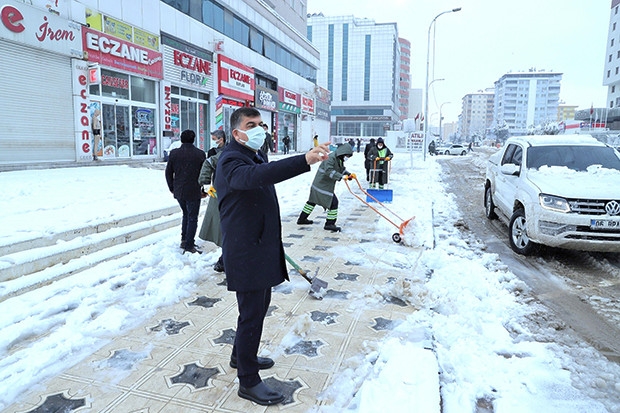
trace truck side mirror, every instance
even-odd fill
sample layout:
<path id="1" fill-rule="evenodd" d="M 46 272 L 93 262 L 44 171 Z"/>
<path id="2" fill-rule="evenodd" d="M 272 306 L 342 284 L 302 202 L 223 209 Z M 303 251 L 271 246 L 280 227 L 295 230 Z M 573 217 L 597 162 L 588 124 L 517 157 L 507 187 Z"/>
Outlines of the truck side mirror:
<path id="1" fill-rule="evenodd" d="M 518 175 L 520 170 L 520 166 L 515 164 L 507 163 L 500 166 L 500 172 L 505 175 Z"/>

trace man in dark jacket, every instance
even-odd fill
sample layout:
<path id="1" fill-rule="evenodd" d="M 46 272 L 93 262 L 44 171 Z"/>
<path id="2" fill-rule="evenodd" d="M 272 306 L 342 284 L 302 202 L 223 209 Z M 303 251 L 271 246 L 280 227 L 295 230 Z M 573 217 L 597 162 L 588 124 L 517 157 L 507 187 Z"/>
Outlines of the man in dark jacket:
<path id="1" fill-rule="evenodd" d="M 203 163 L 206 158 L 205 152 L 194 146 L 195 132 L 191 130 L 186 130 L 181 133 L 181 146 L 171 151 L 165 172 L 166 181 L 170 191 L 178 202 L 182 210 L 181 248 L 186 252 L 195 253 L 202 253 L 195 245 L 195 238 L 199 211 L 202 195 L 201 186 L 198 181 L 199 174 Z"/>
<path id="2" fill-rule="evenodd" d="M 369 158 L 369 153 L 371 148 L 374 148 L 375 144 L 375 139 L 371 137 L 368 144 L 366 144 L 364 151 L 364 155 L 365 159 L 364 164 L 366 171 L 366 180 L 370 182 L 370 171 L 372 167 L 372 163 L 370 159 Z"/>
<path id="3" fill-rule="evenodd" d="M 310 170 L 310 165 L 325 159 L 330 152 L 327 144 L 320 145 L 303 155 L 291 156 L 278 161 L 267 163 L 260 148 L 265 138 L 260 112 L 254 108 L 244 107 L 236 110 L 231 116 L 232 139 L 219 158 L 215 180 L 218 197 L 223 240 L 222 246 L 228 291 L 236 291 L 238 310 L 237 329 L 230 362 L 231 367 L 236 368 L 239 381 L 238 396 L 262 405 L 272 405 L 284 401 L 284 395 L 268 387 L 260 378 L 259 369 L 270 369 L 274 364 L 273 359 L 257 357 L 264 321 L 271 299 L 271 288 L 288 279 L 281 233 L 280 211 L 274 185 Z"/>

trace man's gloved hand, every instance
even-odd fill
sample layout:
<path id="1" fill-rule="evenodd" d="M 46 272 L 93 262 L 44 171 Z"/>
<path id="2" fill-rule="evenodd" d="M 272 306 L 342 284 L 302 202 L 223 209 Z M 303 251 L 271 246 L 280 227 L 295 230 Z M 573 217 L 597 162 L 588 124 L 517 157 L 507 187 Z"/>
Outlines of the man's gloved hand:
<path id="1" fill-rule="evenodd" d="M 389 161 L 392 159 L 389 157 L 385 157 L 385 161 Z"/>
<path id="2" fill-rule="evenodd" d="M 211 185 L 208 190 L 207 193 L 210 197 L 215 198 L 217 197 L 216 191 L 214 187 Z"/>
<path id="3" fill-rule="evenodd" d="M 355 173 L 351 173 L 348 175 L 348 179 L 350 180 L 357 179 L 356 175 Z"/>

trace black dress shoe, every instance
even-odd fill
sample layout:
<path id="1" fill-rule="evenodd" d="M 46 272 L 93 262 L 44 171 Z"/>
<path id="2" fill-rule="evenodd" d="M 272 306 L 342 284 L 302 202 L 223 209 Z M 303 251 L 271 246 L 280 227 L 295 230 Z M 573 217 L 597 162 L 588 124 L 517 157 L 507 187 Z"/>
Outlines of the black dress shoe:
<path id="1" fill-rule="evenodd" d="M 192 253 L 192 254 L 195 253 L 202 254 L 202 251 L 197 248 L 194 246 L 188 248 L 186 247 L 184 250 L 183 254 L 185 254 L 185 252 Z"/>
<path id="2" fill-rule="evenodd" d="M 261 370 L 268 369 L 274 366 L 275 362 L 270 358 L 258 357 L 258 361 L 259 369 Z M 231 356 L 230 362 L 229 364 L 231 368 L 237 368 L 237 361 L 236 357 Z"/>
<path id="3" fill-rule="evenodd" d="M 248 388 L 239 385 L 238 394 L 239 397 L 252 401 L 260 405 L 268 406 L 276 404 L 285 400 L 285 396 L 279 392 L 272 389 L 263 382 L 261 381 L 255 386 Z"/>

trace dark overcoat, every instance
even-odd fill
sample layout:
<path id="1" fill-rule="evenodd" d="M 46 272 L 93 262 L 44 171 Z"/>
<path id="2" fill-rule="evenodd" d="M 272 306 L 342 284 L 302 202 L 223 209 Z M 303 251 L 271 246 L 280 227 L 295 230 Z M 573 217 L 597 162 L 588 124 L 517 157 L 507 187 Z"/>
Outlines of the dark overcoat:
<path id="1" fill-rule="evenodd" d="M 218 196 L 222 234 L 222 250 L 228 290 L 246 292 L 266 289 L 277 285 L 288 279 L 281 232 L 280 210 L 275 188 L 275 184 L 311 170 L 303 154 L 272 162 L 265 162 L 261 150 L 257 153 L 233 140 L 226 147 L 219 158 L 215 180 L 215 186 Z"/>
<path id="2" fill-rule="evenodd" d="M 183 143 L 179 148 L 173 149 L 170 153 L 165 172 L 166 179 L 169 190 L 174 194 L 174 198 L 178 200 L 190 201 L 201 199 L 201 186 L 198 181 L 199 174 L 206 156 L 204 151 L 196 147 L 191 143 Z"/>

